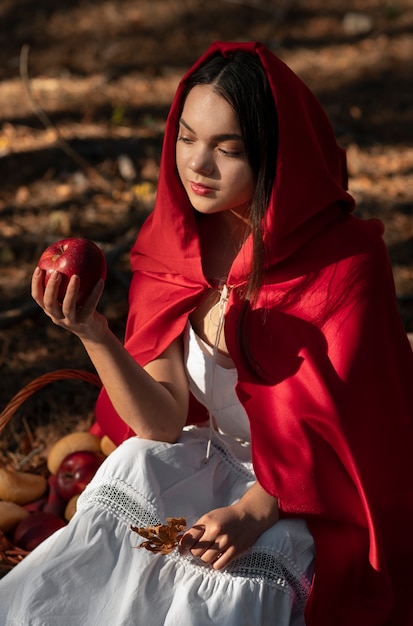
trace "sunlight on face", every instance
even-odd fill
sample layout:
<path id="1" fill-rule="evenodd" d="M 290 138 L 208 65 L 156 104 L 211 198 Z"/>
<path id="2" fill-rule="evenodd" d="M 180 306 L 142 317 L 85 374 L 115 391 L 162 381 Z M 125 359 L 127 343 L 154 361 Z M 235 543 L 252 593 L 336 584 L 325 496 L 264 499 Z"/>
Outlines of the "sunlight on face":
<path id="1" fill-rule="evenodd" d="M 231 210 L 242 215 L 247 215 L 255 184 L 254 174 L 248 162 L 237 116 L 227 101 L 215 92 L 212 85 L 198 85 L 190 91 L 185 102 L 180 122 L 176 148 L 176 159 L 179 176 L 193 206 L 199 213 L 210 214 Z"/>

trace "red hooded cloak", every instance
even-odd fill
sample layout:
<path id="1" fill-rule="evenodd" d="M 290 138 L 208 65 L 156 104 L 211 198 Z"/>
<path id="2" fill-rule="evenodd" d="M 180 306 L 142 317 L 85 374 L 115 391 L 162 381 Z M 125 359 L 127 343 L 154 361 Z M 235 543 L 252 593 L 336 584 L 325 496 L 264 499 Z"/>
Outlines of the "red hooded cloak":
<path id="1" fill-rule="evenodd" d="M 316 544 L 316 568 L 311 596 L 306 609 L 307 626 L 413 626 L 413 355 L 398 313 L 391 270 L 379 221 L 361 221 L 352 214 L 354 202 L 346 190 L 345 153 L 338 147 L 330 124 L 317 100 L 297 76 L 260 43 L 214 43 L 181 81 L 171 107 L 165 134 L 156 205 L 140 232 L 130 258 L 133 272 L 125 346 L 141 365 L 155 358 L 184 330 L 188 317 L 211 286 L 203 275 L 196 217 L 178 177 L 175 162 L 175 144 L 186 78 L 212 56 L 243 49 L 258 55 L 270 82 L 277 110 L 279 133 L 276 178 L 264 225 L 266 252 L 266 272 L 263 286 L 254 305 L 244 301 L 238 288 L 247 284 L 253 246 L 249 238 L 235 260 L 227 280 L 232 288 L 224 325 L 227 345 L 238 371 L 237 393 L 250 418 L 253 461 L 257 478 L 265 489 L 278 499 L 281 516 L 305 517 Z M 100 429 L 118 443 L 133 434 L 116 414 L 104 389 L 95 408 Z M 193 401 L 187 422 L 204 420 L 202 409 Z"/>

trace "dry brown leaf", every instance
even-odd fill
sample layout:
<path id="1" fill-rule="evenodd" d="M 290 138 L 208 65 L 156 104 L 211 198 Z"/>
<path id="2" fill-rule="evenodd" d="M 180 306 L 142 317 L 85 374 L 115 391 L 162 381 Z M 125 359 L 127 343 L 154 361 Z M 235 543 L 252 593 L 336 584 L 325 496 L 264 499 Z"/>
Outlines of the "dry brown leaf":
<path id="1" fill-rule="evenodd" d="M 131 530 L 147 540 L 135 547 L 144 548 L 154 553 L 165 555 L 170 553 L 179 542 L 186 529 L 186 520 L 184 516 L 179 518 L 167 518 L 167 525 L 163 524 L 145 527 L 137 527 L 131 526 Z"/>
<path id="2" fill-rule="evenodd" d="M 5 568 L 8 569 L 20 562 L 23 558 L 29 554 L 29 552 L 18 547 L 12 544 L 0 529 L 0 570 Z"/>

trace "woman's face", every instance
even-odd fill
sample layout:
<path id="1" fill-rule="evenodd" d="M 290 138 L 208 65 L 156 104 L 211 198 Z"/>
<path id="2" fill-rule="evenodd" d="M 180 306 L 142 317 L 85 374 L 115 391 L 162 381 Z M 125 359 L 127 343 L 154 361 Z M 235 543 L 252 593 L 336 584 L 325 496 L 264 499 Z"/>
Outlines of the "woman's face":
<path id="1" fill-rule="evenodd" d="M 217 213 L 230 210 L 237 214 L 247 216 L 255 185 L 255 178 L 251 167 L 248 162 L 237 117 L 228 102 L 214 91 L 211 85 L 198 85 L 189 92 L 185 102 L 180 122 L 176 148 L 176 158 L 178 173 L 192 205 L 199 212 L 205 214 Z"/>

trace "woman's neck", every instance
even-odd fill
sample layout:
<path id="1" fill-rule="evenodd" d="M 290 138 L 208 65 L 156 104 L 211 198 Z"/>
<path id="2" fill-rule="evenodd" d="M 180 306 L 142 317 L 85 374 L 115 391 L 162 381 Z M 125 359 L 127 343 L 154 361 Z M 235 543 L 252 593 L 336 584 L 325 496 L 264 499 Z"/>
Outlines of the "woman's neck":
<path id="1" fill-rule="evenodd" d="M 205 276 L 209 281 L 222 283 L 225 282 L 234 261 L 250 232 L 250 227 L 248 221 L 244 218 L 230 211 L 224 212 L 206 216 L 201 216 L 198 222 L 201 247 L 202 262 Z"/>

